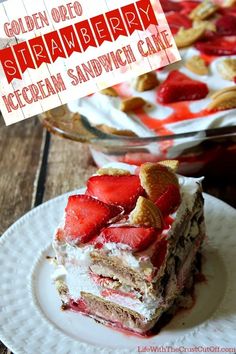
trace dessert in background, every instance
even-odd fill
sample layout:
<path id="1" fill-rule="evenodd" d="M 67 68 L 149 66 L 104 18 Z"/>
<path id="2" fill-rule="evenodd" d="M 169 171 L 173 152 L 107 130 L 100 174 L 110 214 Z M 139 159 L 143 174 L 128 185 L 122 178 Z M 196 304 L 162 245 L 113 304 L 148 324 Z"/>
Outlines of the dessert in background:
<path id="1" fill-rule="evenodd" d="M 221 1 L 219 6 L 210 0 L 200 1 L 176 1 L 162 0 L 161 3 L 181 54 L 182 60 L 174 65 L 170 65 L 160 70 L 141 75 L 137 79 L 113 87 L 70 104 L 69 108 L 74 112 L 79 112 L 88 118 L 91 125 L 105 132 L 127 136 L 127 129 L 132 134 L 140 138 L 154 136 L 161 137 L 183 133 L 203 131 L 198 140 L 190 138 L 172 140 L 142 148 L 141 154 L 128 153 L 124 155 L 112 154 L 108 156 L 100 154 L 99 148 L 92 153 L 99 167 L 109 161 L 117 161 L 140 164 L 146 160 L 160 160 L 164 158 L 178 158 L 182 162 L 181 166 L 190 161 L 199 165 L 204 162 L 215 158 L 219 152 L 217 147 L 205 144 L 201 145 L 205 130 L 232 126 L 236 128 L 236 90 L 235 86 L 236 72 L 236 1 Z M 208 152 L 203 156 L 204 151 Z"/>
<path id="2" fill-rule="evenodd" d="M 85 194 L 70 196 L 65 210 L 64 220 L 55 233 L 53 244 L 56 255 L 56 267 L 53 278 L 62 302 L 62 309 L 71 309 L 112 327 L 143 335 L 150 334 L 151 329 L 163 319 L 163 314 L 174 313 L 178 307 L 190 300 L 189 290 L 194 287 L 194 276 L 197 270 L 197 256 L 200 252 L 205 233 L 201 179 L 188 178 L 176 175 L 177 161 L 164 161 L 159 163 L 147 163 L 138 167 L 117 163 L 98 170 L 97 174 L 89 178 Z"/>
<path id="3" fill-rule="evenodd" d="M 236 148 L 235 140 L 236 130 L 236 91 L 235 87 L 236 39 L 236 1 L 217 1 L 217 5 L 211 1 L 176 1 L 162 0 L 161 2 L 170 26 L 180 50 L 182 61 L 153 72 L 142 74 L 131 82 L 127 82 L 105 89 L 98 93 L 69 104 L 69 112 L 67 107 L 61 107 L 51 111 L 44 115 L 44 124 L 49 130 L 74 140 L 90 143 L 92 156 L 99 167 L 114 161 L 138 165 L 146 161 L 155 162 L 165 159 L 178 159 L 180 163 L 179 172 L 190 175 L 197 174 L 207 174 L 213 171 L 219 172 L 218 165 L 220 161 L 222 167 L 221 171 L 227 174 L 235 160 Z"/>

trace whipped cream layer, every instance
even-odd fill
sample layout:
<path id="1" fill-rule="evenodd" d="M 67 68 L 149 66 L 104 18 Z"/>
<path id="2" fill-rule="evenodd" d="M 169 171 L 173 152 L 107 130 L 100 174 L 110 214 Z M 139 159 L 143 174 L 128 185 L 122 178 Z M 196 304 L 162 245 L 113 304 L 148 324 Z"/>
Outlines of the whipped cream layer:
<path id="1" fill-rule="evenodd" d="M 183 232 L 182 236 L 188 240 L 184 250 L 178 250 L 178 256 L 182 265 L 178 276 L 174 272 L 174 265 L 171 265 L 173 257 L 167 252 L 166 258 L 159 270 L 155 274 L 155 268 L 151 262 L 151 258 L 155 251 L 158 240 L 152 244 L 145 250 L 141 252 L 132 253 L 131 248 L 127 245 L 116 243 L 105 243 L 102 250 L 96 250 L 93 245 L 89 244 L 78 246 L 61 242 L 55 239 L 53 245 L 57 258 L 58 264 L 53 275 L 53 281 L 62 280 L 68 289 L 67 302 L 71 299 L 75 300 L 79 300 L 82 292 L 91 294 L 127 308 L 136 312 L 143 316 L 147 321 L 152 319 L 159 307 L 165 310 L 169 305 L 168 301 L 172 301 L 171 294 L 175 293 L 182 288 L 200 244 L 198 238 L 199 235 L 204 235 L 203 225 L 199 225 L 191 219 L 203 210 L 195 210 L 194 206 L 197 192 L 201 183 L 202 178 L 187 178 L 179 175 L 179 179 L 182 201 L 177 211 L 171 215 L 173 222 L 169 228 L 162 232 L 170 239 L 175 229 L 182 220 L 187 211 L 191 217 Z M 137 290 L 126 284 L 122 284 L 122 280 L 115 278 L 107 278 L 103 264 L 100 267 L 93 264 L 93 259 L 91 255 L 94 251 L 102 252 L 109 259 L 119 259 L 120 264 L 133 270 L 138 273 L 149 276 L 154 273 L 155 275 L 149 280 L 155 282 L 165 269 L 168 262 L 170 267 L 173 266 L 173 272 L 168 284 L 166 298 L 160 293 L 150 295 L 147 288 L 142 289 L 142 294 Z M 106 166 L 127 170 L 134 174 L 136 167 L 120 163 L 114 163 Z M 113 289 L 113 281 L 115 285 Z"/>

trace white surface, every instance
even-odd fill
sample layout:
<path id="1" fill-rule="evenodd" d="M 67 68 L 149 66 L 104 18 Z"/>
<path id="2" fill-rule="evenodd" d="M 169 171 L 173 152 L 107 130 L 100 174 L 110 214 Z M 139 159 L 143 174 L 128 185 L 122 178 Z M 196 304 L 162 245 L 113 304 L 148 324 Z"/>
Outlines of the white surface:
<path id="1" fill-rule="evenodd" d="M 224 203 L 206 194 L 206 216 L 208 235 L 208 240 L 204 250 L 205 260 L 203 270 L 208 282 L 197 285 L 196 294 L 196 303 L 192 310 L 179 313 L 158 335 L 149 339 L 144 339 L 132 336 L 128 336 L 110 329 L 76 313 L 60 311 L 60 302 L 51 280 L 52 267 L 45 257 L 52 252 L 51 243 L 54 230 L 62 217 L 68 194 L 52 200 L 31 211 L 13 225 L 3 236 L 0 240 L 1 297 L 0 308 L 0 339 L 16 354 L 48 354 L 109 353 L 138 353 L 138 346 L 165 345 L 184 346 L 188 347 L 196 345 L 229 347 L 235 345 L 236 331 L 236 240 L 235 236 L 236 224 L 236 211 Z"/>

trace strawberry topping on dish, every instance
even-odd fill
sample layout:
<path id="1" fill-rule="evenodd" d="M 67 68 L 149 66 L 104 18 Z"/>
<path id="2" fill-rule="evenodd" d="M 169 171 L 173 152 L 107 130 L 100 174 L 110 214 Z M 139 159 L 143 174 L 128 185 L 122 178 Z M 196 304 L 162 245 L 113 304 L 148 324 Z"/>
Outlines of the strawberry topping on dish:
<path id="1" fill-rule="evenodd" d="M 94 197 L 105 203 L 110 204 L 118 205 L 124 207 L 127 211 L 133 208 L 139 196 L 144 193 L 143 189 L 140 183 L 139 177 L 135 175 L 121 176 L 117 176 L 104 175 L 100 176 L 94 176 L 89 179 L 87 183 L 87 189 L 86 194 Z"/>
<path id="2" fill-rule="evenodd" d="M 163 215 L 163 216 L 167 216 L 172 213 L 177 209 L 181 202 L 181 197 L 179 189 L 179 187 L 173 184 L 170 184 L 167 188 L 165 192 L 161 195 L 155 203 L 155 204 L 161 211 Z"/>
<path id="3" fill-rule="evenodd" d="M 194 80 L 190 78 L 184 74 L 174 69 L 168 76 L 166 80 L 160 85 L 157 91 L 157 98 L 160 103 L 171 103 L 179 101 L 196 100 L 201 99 L 206 97 L 208 93 L 208 88 L 206 84 L 200 81 Z"/>
<path id="4" fill-rule="evenodd" d="M 88 242 L 92 236 L 98 232 L 102 227 L 106 226 L 109 220 L 114 217 L 115 212 L 114 207 L 111 207 L 104 203 L 89 196 L 83 195 L 75 195 L 69 197 L 67 206 L 65 210 L 66 211 L 64 231 L 63 236 L 66 240 L 77 241 L 83 243 Z M 120 213 L 120 209 L 116 207 L 116 214 Z"/>
<path id="5" fill-rule="evenodd" d="M 236 35 L 236 16 L 228 15 L 226 15 L 221 17 L 216 21 L 217 34 L 222 35 L 230 36 L 232 35 Z"/>
<path id="6" fill-rule="evenodd" d="M 201 53 L 209 55 L 223 56 L 226 55 L 232 55 L 236 54 L 236 38 L 235 40 L 232 36 L 232 40 L 229 38 L 221 37 L 217 37 L 212 39 L 210 40 L 212 41 L 205 41 L 196 43 L 195 46 Z"/>
<path id="7" fill-rule="evenodd" d="M 152 243 L 153 243 L 157 236 L 157 232 L 154 228 L 136 227 L 122 226 L 124 227 L 111 227 L 103 229 L 102 233 L 99 237 L 99 239 L 103 239 L 104 243 L 110 242 L 119 243 L 125 244 L 131 247 L 132 251 L 141 251 L 145 249 Z"/>

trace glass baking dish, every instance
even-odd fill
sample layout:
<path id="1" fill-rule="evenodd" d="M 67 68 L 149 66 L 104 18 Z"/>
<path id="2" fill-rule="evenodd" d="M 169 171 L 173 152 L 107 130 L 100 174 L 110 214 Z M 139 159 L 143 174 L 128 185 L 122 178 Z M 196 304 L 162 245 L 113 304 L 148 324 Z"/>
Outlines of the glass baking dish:
<path id="1" fill-rule="evenodd" d="M 188 175 L 199 175 L 203 173 L 217 173 L 230 171 L 236 162 L 236 126 L 225 127 L 200 131 L 193 131 L 186 133 L 161 136 L 140 137 L 134 136 L 127 136 L 108 133 L 103 131 L 96 126 L 92 125 L 88 117 L 74 113 L 69 110 L 68 106 L 64 105 L 46 112 L 40 116 L 43 126 L 53 133 L 70 140 L 89 144 L 92 156 L 96 164 L 100 167 L 109 162 L 123 162 L 138 165 L 145 162 L 155 162 L 166 159 L 178 159 L 180 162 L 179 172 Z"/>

